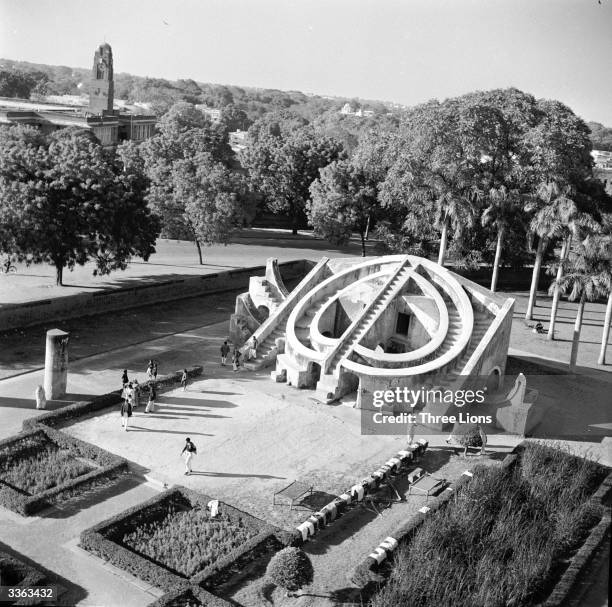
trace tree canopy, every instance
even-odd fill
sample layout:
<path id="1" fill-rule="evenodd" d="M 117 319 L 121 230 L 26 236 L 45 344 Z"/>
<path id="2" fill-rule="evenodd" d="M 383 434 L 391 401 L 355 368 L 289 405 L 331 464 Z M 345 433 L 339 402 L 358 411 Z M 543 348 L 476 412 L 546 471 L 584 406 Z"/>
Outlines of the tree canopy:
<path id="1" fill-rule="evenodd" d="M 117 269 L 124 269 L 132 256 L 137 255 L 146 260 L 154 251 L 154 245 L 159 232 L 159 219 L 149 211 L 144 198 L 145 183 L 126 170 L 122 159 L 109 157 L 95 140 L 82 131 L 74 129 L 60 130 L 46 137 L 31 128 L 16 126 L 0 129 L 0 245 L 2 251 L 28 263 L 49 263 L 56 267 L 56 283 L 62 285 L 64 267 L 71 269 L 77 264 L 82 265 L 92 259 L 95 263 L 94 273 L 106 274 Z"/>

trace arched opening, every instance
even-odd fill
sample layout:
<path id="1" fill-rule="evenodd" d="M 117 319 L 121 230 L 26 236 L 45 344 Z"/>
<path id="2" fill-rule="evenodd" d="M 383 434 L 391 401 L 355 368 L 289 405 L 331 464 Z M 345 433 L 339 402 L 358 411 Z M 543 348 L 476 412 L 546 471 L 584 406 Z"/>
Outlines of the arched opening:
<path id="1" fill-rule="evenodd" d="M 268 307 L 264 305 L 261 305 L 257 307 L 257 312 L 260 322 L 264 322 L 269 316 L 270 311 Z"/>
<path id="2" fill-rule="evenodd" d="M 489 373 L 486 380 L 486 389 L 487 393 L 493 393 L 498 391 L 501 387 L 501 371 L 500 367 L 496 366 Z"/>

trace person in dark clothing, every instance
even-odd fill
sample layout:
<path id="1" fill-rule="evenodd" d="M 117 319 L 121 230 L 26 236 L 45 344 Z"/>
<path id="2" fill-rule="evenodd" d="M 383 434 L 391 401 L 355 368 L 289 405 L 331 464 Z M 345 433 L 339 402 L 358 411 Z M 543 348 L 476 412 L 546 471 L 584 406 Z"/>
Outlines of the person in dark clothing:
<path id="1" fill-rule="evenodd" d="M 184 474 L 189 475 L 192 471 L 192 463 L 193 457 L 197 454 L 197 450 L 195 445 L 191 441 L 189 437 L 187 437 L 184 447 L 181 453 L 183 457 L 185 462 L 185 466 L 186 470 Z"/>
<path id="2" fill-rule="evenodd" d="M 145 412 L 146 413 L 154 412 L 155 410 L 156 390 L 155 386 L 152 382 L 149 386 L 149 391 L 148 402 L 146 407 Z"/>
<path id="3" fill-rule="evenodd" d="M 131 401 L 127 400 L 123 402 L 121 409 L 122 425 L 125 431 L 128 431 L 129 418 L 132 416 L 132 406 Z"/>
<path id="4" fill-rule="evenodd" d="M 124 386 L 129 383 L 128 373 L 126 369 L 123 370 L 122 381 L 122 386 Z"/>

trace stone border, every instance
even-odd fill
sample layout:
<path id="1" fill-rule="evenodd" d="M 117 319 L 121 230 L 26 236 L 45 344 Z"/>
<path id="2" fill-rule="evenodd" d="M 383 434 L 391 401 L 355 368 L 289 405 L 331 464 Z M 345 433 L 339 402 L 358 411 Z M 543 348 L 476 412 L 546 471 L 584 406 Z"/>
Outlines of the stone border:
<path id="1" fill-rule="evenodd" d="M 208 274 L 185 275 L 174 280 L 165 280 L 125 287 L 113 288 L 18 304 L 0 304 L 0 332 L 18 328 L 33 326 L 46 323 L 51 317 L 55 320 L 63 320 L 129 309 L 141 306 L 242 289 L 248 286 L 250 276 L 265 271 L 265 265 L 230 270 Z M 303 259 L 279 263 L 288 279 L 295 278 L 306 273 L 309 261 Z"/>
<path id="2" fill-rule="evenodd" d="M 188 578 L 148 559 L 119 543 L 123 535 L 138 526 L 141 521 L 150 521 L 152 514 L 164 512 L 169 501 L 177 498 L 187 502 L 193 507 L 198 506 L 204 508 L 213 498 L 178 485 L 162 493 L 97 524 L 81 533 L 79 546 L 117 567 L 154 586 L 171 593 L 178 589 L 184 589 L 190 585 L 211 589 L 225 582 L 233 573 L 233 569 L 242 567 L 244 563 L 249 562 L 263 552 L 275 551 L 290 544 L 293 539 L 292 535 L 226 503 L 219 501 L 219 510 L 232 519 L 240 519 L 257 530 L 257 534 L 224 557 L 216 560 L 194 575 Z"/>
<path id="3" fill-rule="evenodd" d="M 594 506 L 602 508 L 602 518 L 598 524 L 592 528 L 584 542 L 575 554 L 571 557 L 569 565 L 554 587 L 547 599 L 541 603 L 542 607 L 562 607 L 570 597 L 570 594 L 579 578 L 591 563 L 597 552 L 609 536 L 611 525 L 611 518 L 610 507 L 604 503 L 612 491 L 612 470 L 604 480 L 596 492 L 591 496 L 590 501 Z"/>
<path id="4" fill-rule="evenodd" d="M 351 504 L 363 501 L 364 497 L 375 493 L 386 478 L 392 474 L 398 474 L 403 466 L 415 461 L 425 452 L 429 444 L 425 439 L 421 439 L 405 450 L 401 450 L 381 466 L 368 477 L 355 484 L 348 490 L 337 496 L 334 500 L 312 515 L 305 521 L 299 525 L 291 532 L 295 539 L 294 544 L 302 544 L 324 527 L 328 526 L 341 514 L 349 508 Z"/>
<path id="5" fill-rule="evenodd" d="M 67 449 L 78 456 L 93 462 L 96 469 L 37 494 L 31 495 L 9 485 L 0 478 L 0 505 L 24 516 L 29 516 L 56 503 L 75 496 L 103 481 L 109 480 L 119 475 L 127 470 L 127 460 L 97 447 L 61 432 L 41 425 L 28 431 L 21 433 L 0 441 L 0 447 L 9 446 L 26 438 L 41 435 L 61 448 Z"/>

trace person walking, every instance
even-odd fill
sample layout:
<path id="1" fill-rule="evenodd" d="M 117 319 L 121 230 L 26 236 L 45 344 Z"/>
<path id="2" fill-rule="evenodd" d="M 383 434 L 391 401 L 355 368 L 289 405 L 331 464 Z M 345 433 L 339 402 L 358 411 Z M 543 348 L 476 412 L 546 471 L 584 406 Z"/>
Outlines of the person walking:
<path id="1" fill-rule="evenodd" d="M 128 400 L 123 402 L 121 409 L 122 425 L 127 433 L 128 429 L 129 419 L 132 415 L 132 406 L 130 401 Z"/>
<path id="2" fill-rule="evenodd" d="M 239 365 L 240 367 L 240 362 L 241 354 L 237 347 L 235 345 L 232 356 L 233 370 L 234 372 L 238 371 Z"/>
<path id="3" fill-rule="evenodd" d="M 230 351 L 230 348 L 227 342 L 225 340 L 220 349 L 221 353 L 221 365 L 225 367 L 226 363 L 227 357 Z"/>
<path id="4" fill-rule="evenodd" d="M 122 381 L 122 386 L 125 387 L 125 385 L 129 383 L 128 374 L 128 373 L 126 369 L 123 370 Z"/>
<path id="5" fill-rule="evenodd" d="M 249 353 L 249 359 L 254 360 L 257 356 L 258 341 L 255 335 L 254 334 L 251 338 L 251 345 Z"/>
<path id="6" fill-rule="evenodd" d="M 197 452 L 196 446 L 192 443 L 189 437 L 187 436 L 185 444 L 181 453 L 184 459 L 185 465 L 186 470 L 184 474 L 189 475 L 192 471 L 192 461 Z"/>
<path id="7" fill-rule="evenodd" d="M 183 388 L 183 391 L 186 391 L 187 387 L 188 379 L 188 375 L 186 367 L 185 369 L 184 367 L 181 379 L 181 384 Z"/>
<path id="8" fill-rule="evenodd" d="M 157 394 L 156 393 L 155 385 L 152 382 L 149 386 L 149 392 L 148 401 L 147 405 L 145 409 L 145 413 L 151 413 L 155 411 L 155 402 Z"/>
<path id="9" fill-rule="evenodd" d="M 148 380 L 152 380 L 153 378 L 153 361 L 150 359 L 148 362 L 147 368 L 146 371 L 147 378 Z"/>
<path id="10" fill-rule="evenodd" d="M 153 379 L 156 380 L 158 372 L 158 364 L 156 360 L 154 360 L 153 363 L 152 369 Z"/>

